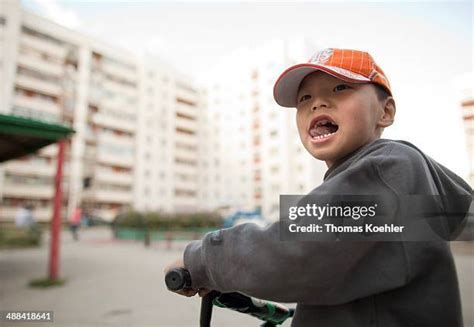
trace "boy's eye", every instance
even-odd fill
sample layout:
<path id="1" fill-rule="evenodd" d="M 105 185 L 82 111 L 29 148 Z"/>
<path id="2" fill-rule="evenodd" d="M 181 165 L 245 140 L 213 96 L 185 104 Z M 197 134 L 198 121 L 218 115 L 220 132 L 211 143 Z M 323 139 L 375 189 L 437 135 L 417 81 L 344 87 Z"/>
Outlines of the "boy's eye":
<path id="1" fill-rule="evenodd" d="M 334 87 L 333 91 L 335 92 L 342 91 L 342 90 L 350 88 L 348 85 L 344 84 L 339 84 L 341 85 L 336 85 L 338 86 Z"/>
<path id="2" fill-rule="evenodd" d="M 302 102 L 311 98 L 311 96 L 309 95 L 304 95 L 300 97 L 299 102 Z"/>

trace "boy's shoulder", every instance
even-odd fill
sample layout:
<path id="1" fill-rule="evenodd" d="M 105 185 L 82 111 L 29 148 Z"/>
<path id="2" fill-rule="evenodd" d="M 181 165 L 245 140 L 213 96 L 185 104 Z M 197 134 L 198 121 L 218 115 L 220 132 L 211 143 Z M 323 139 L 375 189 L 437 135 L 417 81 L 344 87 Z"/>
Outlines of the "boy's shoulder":
<path id="1" fill-rule="evenodd" d="M 352 164 L 346 168 L 358 169 L 359 168 L 366 165 L 368 162 L 382 170 L 394 168 L 394 166 L 401 166 L 420 167 L 426 165 L 426 160 L 430 160 L 421 150 L 409 142 L 403 141 L 384 139 L 379 139 L 364 147 L 355 157 L 354 155 Z"/>
<path id="2" fill-rule="evenodd" d="M 392 168 L 399 165 L 413 168 L 418 167 L 426 167 L 426 160 L 430 160 L 423 152 L 414 145 L 407 141 L 384 139 L 378 139 L 366 147 L 361 154 L 360 159 L 364 160 L 368 160 L 380 169 L 384 170 Z"/>
<path id="3" fill-rule="evenodd" d="M 417 183 L 426 183 L 431 184 L 432 177 L 430 167 L 433 166 L 434 160 L 425 155 L 424 153 L 411 143 L 403 141 L 384 139 L 379 139 L 366 147 L 360 157 L 351 164 L 348 170 L 352 170 L 351 175 L 367 175 L 367 181 L 371 183 L 375 183 L 374 178 L 394 189 L 405 192 L 409 192 L 417 188 Z"/>
<path id="4" fill-rule="evenodd" d="M 326 172 L 324 180 L 326 181 L 337 175 L 341 178 L 349 178 L 355 174 L 383 174 L 381 175 L 404 171 L 408 174 L 419 171 L 425 171 L 427 167 L 426 164 L 427 157 L 416 147 L 410 143 L 405 141 L 392 140 L 388 139 L 379 139 L 363 147 L 351 155 L 339 165 L 331 168 Z"/>

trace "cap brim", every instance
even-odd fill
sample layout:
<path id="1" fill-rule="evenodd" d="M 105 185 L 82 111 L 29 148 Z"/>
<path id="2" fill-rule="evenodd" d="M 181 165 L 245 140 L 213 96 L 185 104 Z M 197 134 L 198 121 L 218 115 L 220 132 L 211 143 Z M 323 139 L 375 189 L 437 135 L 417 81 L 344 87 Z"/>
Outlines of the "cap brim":
<path id="1" fill-rule="evenodd" d="M 299 64 L 291 67 L 284 71 L 277 80 L 274 86 L 273 92 L 275 101 L 281 106 L 286 107 L 296 107 L 297 101 L 297 95 L 299 87 L 304 78 L 311 73 L 317 71 L 322 71 L 328 74 L 345 81 L 355 83 L 365 83 L 370 82 L 370 79 L 366 77 L 346 70 L 338 67 L 327 66 L 307 63 L 308 64 Z"/>

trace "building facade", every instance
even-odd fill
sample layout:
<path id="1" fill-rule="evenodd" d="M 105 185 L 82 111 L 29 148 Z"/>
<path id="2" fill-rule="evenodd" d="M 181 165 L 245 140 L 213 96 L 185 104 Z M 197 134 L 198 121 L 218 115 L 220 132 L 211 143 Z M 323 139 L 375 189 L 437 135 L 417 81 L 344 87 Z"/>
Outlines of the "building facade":
<path id="1" fill-rule="evenodd" d="M 200 156 L 202 103 L 204 91 L 195 86 L 188 77 L 179 74 L 159 60 L 150 58 L 144 59 L 56 24 L 22 9 L 19 1 L 9 1 L 0 6 L 1 66 L 1 110 L 6 113 L 66 124 L 73 127 L 77 133 L 69 141 L 64 172 L 64 216 L 78 205 L 93 215 L 110 221 L 119 211 L 131 208 L 142 210 L 158 210 L 170 212 L 200 210 L 199 191 Z M 35 217 L 39 220 L 49 220 L 52 214 L 53 180 L 55 171 L 57 147 L 53 145 L 32 156 L 1 165 L 0 195 L 2 200 L 0 219 L 11 220 L 18 207 L 26 203 L 33 204 Z"/>
<path id="2" fill-rule="evenodd" d="M 211 72 L 207 85 L 209 94 L 208 107 L 211 124 L 207 125 L 212 151 L 208 154 L 209 160 L 208 172 L 209 182 L 205 184 L 208 193 L 212 195 L 211 203 L 215 207 L 230 207 L 259 209 L 267 219 L 274 220 L 279 218 L 279 194 L 305 194 L 320 184 L 326 169 L 324 163 L 316 161 L 304 148 L 301 144 L 296 126 L 295 109 L 280 108 L 273 99 L 273 86 L 280 73 L 291 64 L 306 61 L 315 48 L 306 44 L 304 40 L 286 41 L 276 40 L 260 46 L 253 50 L 240 50 L 226 58 Z"/>
<path id="3" fill-rule="evenodd" d="M 74 125 L 74 109 L 77 90 L 75 80 L 79 73 L 77 44 L 66 32 L 64 37 L 53 36 L 49 30 L 57 30 L 56 26 L 23 11 L 18 2 L 2 2 L 0 16 L 1 26 L 1 81 L 0 108 L 2 112 L 54 122 L 62 122 L 70 126 Z M 42 220 L 50 218 L 52 212 L 53 182 L 57 152 L 56 146 L 50 146 L 35 156 L 9 162 L 2 166 L 0 173 L 2 181 L 0 191 L 2 202 L 0 214 L 3 219 L 12 217 L 17 207 L 25 203 L 33 204 L 35 208 L 35 216 Z M 68 159 L 65 167 L 64 188 L 68 197 L 71 183 L 71 143 L 66 154 Z"/>
<path id="4" fill-rule="evenodd" d="M 301 145 L 296 127 L 294 110 L 281 108 L 273 101 L 273 85 L 280 72 L 289 65 L 306 59 L 315 49 L 307 46 L 303 40 L 289 42 L 273 41 L 252 50 L 240 49 L 210 70 L 207 81 L 196 82 L 189 76 L 183 75 L 157 58 L 142 58 L 54 23 L 22 9 L 19 1 L 8 1 L 0 6 L 0 73 L 1 81 L 0 108 L 2 112 L 71 125 L 77 133 L 68 142 L 64 172 L 64 218 L 75 206 L 82 206 L 89 213 L 110 221 L 119 211 L 132 208 L 144 211 L 183 212 L 210 210 L 219 208 L 251 210 L 258 209 L 269 219 L 278 219 L 279 194 L 299 194 L 308 192 L 319 184 L 326 168 L 311 157 Z M 53 181 L 56 167 L 57 147 L 53 145 L 34 155 L 0 165 L 0 220 L 12 220 L 19 205 L 34 204 L 34 214 L 38 220 L 49 220 L 52 215 Z"/>
<path id="5" fill-rule="evenodd" d="M 141 102 L 138 118 L 136 167 L 135 184 L 135 207 L 140 210 L 149 211 L 178 212 L 187 212 L 201 210 L 199 179 L 201 160 L 200 152 L 204 142 L 200 141 L 203 114 L 205 107 L 203 91 L 196 86 L 189 77 L 181 75 L 170 67 L 157 59 L 148 58 L 143 61 L 141 72 Z"/>

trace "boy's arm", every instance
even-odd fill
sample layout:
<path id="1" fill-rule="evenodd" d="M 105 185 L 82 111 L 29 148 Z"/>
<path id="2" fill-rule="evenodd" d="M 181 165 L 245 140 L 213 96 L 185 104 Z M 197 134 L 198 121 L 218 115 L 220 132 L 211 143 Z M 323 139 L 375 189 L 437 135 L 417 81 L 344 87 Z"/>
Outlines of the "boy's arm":
<path id="1" fill-rule="evenodd" d="M 403 245 L 399 242 L 338 242 L 334 241 L 324 242 L 284 242 L 279 239 L 279 223 L 275 223 L 266 228 L 262 228 L 254 224 L 246 224 L 208 234 L 200 241 L 193 242 L 187 246 L 184 255 L 184 266 L 189 270 L 193 280 L 193 288 L 205 288 L 214 289 L 224 292 L 239 291 L 255 297 L 276 301 L 328 305 L 344 303 L 356 299 L 402 286 L 408 281 L 408 274 Z"/>

